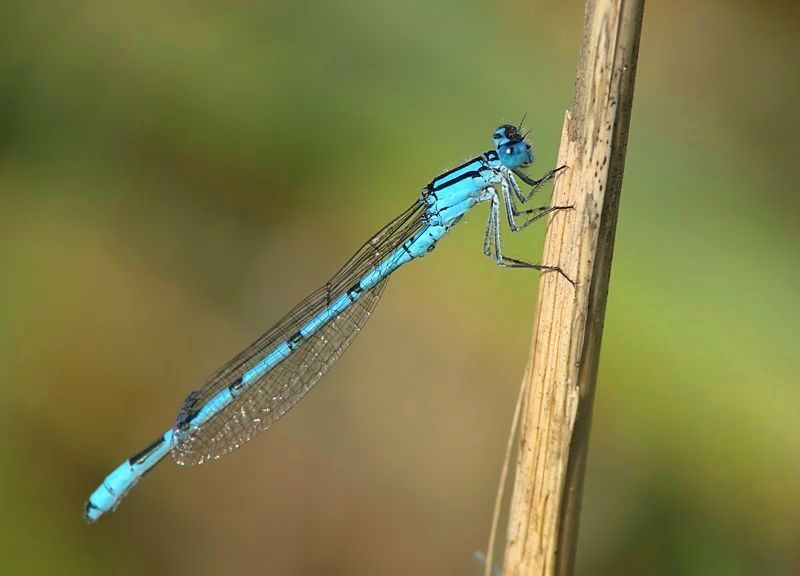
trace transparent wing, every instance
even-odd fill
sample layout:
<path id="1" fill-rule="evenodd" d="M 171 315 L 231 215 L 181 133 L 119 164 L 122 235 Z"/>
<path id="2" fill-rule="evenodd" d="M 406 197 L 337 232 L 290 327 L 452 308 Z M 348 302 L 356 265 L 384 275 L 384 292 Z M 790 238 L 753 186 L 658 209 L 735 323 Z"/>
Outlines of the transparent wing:
<path id="1" fill-rule="evenodd" d="M 195 464 L 218 458 L 238 447 L 269 427 L 304 397 L 341 355 L 359 332 L 379 300 L 388 279 L 383 280 L 361 295 L 359 299 L 298 346 L 292 354 L 245 388 L 228 406 L 200 426 L 184 431 L 181 426 L 186 420 L 187 408 L 202 406 L 219 392 L 241 379 L 243 375 L 346 291 L 393 251 L 423 228 L 424 204 L 417 202 L 370 238 L 330 281 L 303 300 L 253 344 L 222 367 L 199 388 L 189 395 L 176 421 L 172 456 L 178 464 Z"/>

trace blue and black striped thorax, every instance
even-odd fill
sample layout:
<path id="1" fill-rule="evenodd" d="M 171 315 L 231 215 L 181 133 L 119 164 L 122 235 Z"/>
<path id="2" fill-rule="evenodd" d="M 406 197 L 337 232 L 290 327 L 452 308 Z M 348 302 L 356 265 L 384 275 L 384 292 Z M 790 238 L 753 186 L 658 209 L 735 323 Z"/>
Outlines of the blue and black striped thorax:
<path id="1" fill-rule="evenodd" d="M 489 187 L 500 183 L 504 177 L 508 178 L 508 171 L 526 167 L 533 162 L 533 150 L 517 126 L 509 125 L 502 125 L 493 132 L 493 138 L 496 148 L 466 162 L 438 176 L 424 188 L 422 199 L 426 205 L 426 211 L 434 224 L 438 218 L 439 223 L 448 227 L 457 221 L 461 214 L 483 199 L 482 193 Z M 452 219 L 443 218 L 446 211 Z"/>
<path id="2" fill-rule="evenodd" d="M 499 163 L 499 153 L 495 150 L 490 150 L 479 156 L 470 160 L 439 175 L 426 186 L 424 190 L 425 194 L 433 197 L 434 199 L 444 191 L 468 183 L 474 187 L 474 181 L 480 179 L 486 181 L 488 176 L 496 171 Z"/>
<path id="3" fill-rule="evenodd" d="M 498 181 L 499 156 L 497 150 L 491 150 L 462 164 L 438 176 L 423 189 L 421 201 L 425 204 L 429 223 L 443 225 L 448 227 L 455 223 L 459 217 L 476 203 L 480 201 L 481 192 Z"/>

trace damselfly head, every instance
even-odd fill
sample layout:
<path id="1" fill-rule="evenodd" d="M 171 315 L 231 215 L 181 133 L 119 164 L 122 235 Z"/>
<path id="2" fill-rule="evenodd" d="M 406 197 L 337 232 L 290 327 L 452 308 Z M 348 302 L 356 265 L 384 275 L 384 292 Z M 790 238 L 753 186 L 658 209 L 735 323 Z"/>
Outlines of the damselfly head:
<path id="1" fill-rule="evenodd" d="M 533 162 L 533 153 L 531 145 L 527 142 L 519 127 L 511 125 L 502 125 L 495 130 L 493 137 L 500 161 L 509 168 L 515 168 L 526 167 Z"/>

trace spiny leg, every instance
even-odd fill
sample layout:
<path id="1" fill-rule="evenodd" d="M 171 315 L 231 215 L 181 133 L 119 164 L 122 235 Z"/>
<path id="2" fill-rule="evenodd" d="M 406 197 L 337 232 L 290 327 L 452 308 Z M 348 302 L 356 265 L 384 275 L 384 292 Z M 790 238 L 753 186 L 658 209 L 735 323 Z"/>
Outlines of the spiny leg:
<path id="1" fill-rule="evenodd" d="M 516 182 L 513 182 L 513 178 L 509 178 L 512 182 L 512 186 L 517 197 L 521 203 L 526 203 L 535 193 L 542 186 L 554 177 L 557 173 L 566 168 L 565 164 L 548 172 L 538 180 L 531 178 L 519 169 L 518 168 L 512 169 L 512 172 L 524 182 L 527 184 L 532 186 L 532 188 L 527 195 L 523 194 Z"/>
<path id="2" fill-rule="evenodd" d="M 507 217 L 511 231 L 516 232 L 523 229 L 532 223 L 557 210 L 568 209 L 574 208 L 574 205 L 566 206 L 542 207 L 534 209 L 519 211 L 517 210 L 510 192 L 510 183 L 513 183 L 513 177 L 503 178 L 501 186 Z M 515 222 L 515 217 L 524 214 L 532 214 L 536 215 L 519 225 Z"/>
<path id="3" fill-rule="evenodd" d="M 556 271 L 575 287 L 575 282 L 558 266 L 552 266 L 540 264 L 533 264 L 502 255 L 499 224 L 499 200 L 496 194 L 491 198 L 490 209 L 490 213 L 484 243 L 484 253 L 488 256 L 493 257 L 498 266 L 509 268 L 520 268 L 533 269 L 541 271 Z M 494 252 L 492 255 L 490 237 L 494 243 Z"/>
<path id="4" fill-rule="evenodd" d="M 529 199 L 523 194 L 521 189 L 514 178 L 506 174 L 507 179 L 515 195 L 521 203 L 524 203 Z M 518 170 L 512 170 L 512 173 L 515 174 L 522 179 L 527 178 L 527 175 Z"/>
<path id="5" fill-rule="evenodd" d="M 491 242 L 492 238 L 495 234 L 495 230 L 497 226 L 496 217 L 496 212 L 490 208 L 489 214 L 484 240 L 484 254 L 489 257 L 492 257 Z"/>
<path id="6" fill-rule="evenodd" d="M 510 186 L 517 198 L 524 198 L 518 185 L 509 171 L 501 175 L 502 179 L 501 186 L 504 182 L 506 186 Z M 548 207 L 542 207 L 522 210 L 518 208 L 515 201 L 507 202 L 510 206 L 513 216 L 517 216 L 526 214 L 530 214 L 541 211 L 546 209 Z M 513 197 L 509 194 L 504 193 L 504 197 L 513 200 Z"/>

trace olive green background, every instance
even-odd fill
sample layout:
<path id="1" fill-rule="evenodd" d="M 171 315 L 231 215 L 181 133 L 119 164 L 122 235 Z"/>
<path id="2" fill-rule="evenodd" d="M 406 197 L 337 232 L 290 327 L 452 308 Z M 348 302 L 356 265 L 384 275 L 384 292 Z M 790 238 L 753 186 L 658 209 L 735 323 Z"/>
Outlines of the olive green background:
<path id="1" fill-rule="evenodd" d="M 6 574 L 478 575 L 472 552 L 484 548 L 511 414 L 529 343 L 538 274 L 497 268 L 481 252 L 486 208 L 477 208 L 432 255 L 396 273 L 365 332 L 314 393 L 268 433 L 217 463 L 183 470 L 167 460 L 142 482 L 114 514 L 91 527 L 81 520 L 83 501 L 106 473 L 168 428 L 187 393 L 337 269 L 368 236 L 413 201 L 432 176 L 490 147 L 493 128 L 526 115 L 538 156 L 533 176 L 554 166 L 564 109 L 570 105 L 583 16 L 581 1 L 403 2 L 15 1 L 0 6 L 0 557 Z M 798 260 L 798 10 L 792 2 L 649 2 L 646 12 L 602 354 L 577 566 L 578 575 L 787 575 L 800 573 L 800 432 Z M 537 261 L 545 225 L 505 239 L 509 254 Z"/>

